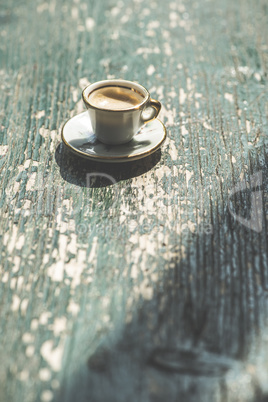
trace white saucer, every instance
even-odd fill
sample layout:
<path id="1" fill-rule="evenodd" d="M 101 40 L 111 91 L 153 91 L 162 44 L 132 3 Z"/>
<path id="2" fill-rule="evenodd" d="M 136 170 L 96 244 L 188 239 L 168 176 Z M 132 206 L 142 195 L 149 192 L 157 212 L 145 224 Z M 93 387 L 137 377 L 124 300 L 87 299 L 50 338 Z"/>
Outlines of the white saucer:
<path id="1" fill-rule="evenodd" d="M 132 140 L 126 144 L 118 145 L 106 145 L 97 140 L 91 128 L 91 122 L 87 111 L 73 117 L 66 122 L 62 129 L 61 135 L 64 143 L 70 150 L 83 157 L 102 162 L 123 162 L 136 160 L 148 156 L 157 150 L 163 143 L 166 137 L 166 130 L 163 124 L 160 120 L 156 119 L 144 125 Z"/>

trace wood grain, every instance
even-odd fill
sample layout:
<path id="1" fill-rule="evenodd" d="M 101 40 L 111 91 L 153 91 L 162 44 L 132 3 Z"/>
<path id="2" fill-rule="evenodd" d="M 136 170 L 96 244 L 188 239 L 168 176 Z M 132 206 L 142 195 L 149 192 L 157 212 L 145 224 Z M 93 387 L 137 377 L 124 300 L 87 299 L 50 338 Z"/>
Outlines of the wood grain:
<path id="1" fill-rule="evenodd" d="M 152 1 L 146 4 L 140 0 L 113 1 L 53 0 L 49 1 L 9 0 L 0 10 L 0 163 L 1 265 L 0 298 L 1 302 L 0 401 L 53 402 L 198 401 L 266 401 L 268 397 L 267 336 L 267 291 L 268 287 L 267 256 L 267 66 L 267 5 L 265 0 L 253 2 L 248 0 Z M 88 83 L 107 78 L 121 78 L 137 81 L 149 89 L 153 98 L 162 101 L 161 118 L 168 130 L 168 138 L 162 149 L 144 160 L 115 166 L 88 162 L 70 154 L 60 141 L 60 129 L 67 119 L 84 110 L 80 92 Z M 107 174 L 117 181 L 113 185 Z"/>

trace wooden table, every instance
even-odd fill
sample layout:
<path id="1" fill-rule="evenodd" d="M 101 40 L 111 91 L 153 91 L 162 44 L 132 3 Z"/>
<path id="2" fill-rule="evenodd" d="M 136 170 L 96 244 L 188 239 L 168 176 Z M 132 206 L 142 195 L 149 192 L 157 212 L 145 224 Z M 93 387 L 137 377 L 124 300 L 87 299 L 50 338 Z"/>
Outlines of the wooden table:
<path id="1" fill-rule="evenodd" d="M 229 0 L 133 1 L 9 0 L 0 8 L 0 83 L 1 253 L 0 402 L 125 402 L 268 401 L 267 248 L 267 76 L 268 48 L 267 0 Z M 67 119 L 84 110 L 80 92 L 88 83 L 108 78 L 121 78 L 137 81 L 149 89 L 152 96 L 162 102 L 161 119 L 167 127 L 168 137 L 162 149 L 144 160 L 114 166 L 82 160 L 64 149 L 60 135 L 61 127 Z M 92 179 L 87 187 L 87 174 Z M 107 175 L 116 179 L 114 185 Z"/>

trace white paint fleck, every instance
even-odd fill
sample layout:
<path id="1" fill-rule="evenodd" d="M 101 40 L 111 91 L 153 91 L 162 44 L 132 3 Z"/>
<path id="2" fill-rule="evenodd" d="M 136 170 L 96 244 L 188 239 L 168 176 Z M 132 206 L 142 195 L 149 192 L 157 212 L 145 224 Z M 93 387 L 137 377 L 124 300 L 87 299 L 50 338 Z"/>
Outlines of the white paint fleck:
<path id="1" fill-rule="evenodd" d="M 109 58 L 104 58 L 102 59 L 101 59 L 99 63 L 100 63 L 100 65 L 106 68 L 109 68 L 110 62 L 111 64 L 111 59 Z"/>
<path id="2" fill-rule="evenodd" d="M 140 287 L 140 291 L 142 296 L 145 300 L 151 300 L 153 297 L 153 287 L 151 286 L 149 286 L 148 281 L 146 279 L 141 283 Z"/>
<path id="3" fill-rule="evenodd" d="M 25 343 L 32 343 L 34 341 L 34 337 L 31 333 L 27 332 L 25 333 L 24 333 L 22 337 L 22 341 Z"/>
<path id="4" fill-rule="evenodd" d="M 50 390 L 44 390 L 41 395 L 41 401 L 44 402 L 50 402 L 53 398 L 53 392 Z"/>
<path id="5" fill-rule="evenodd" d="M 156 34 L 154 30 L 151 30 L 147 29 L 145 33 L 147 37 L 152 37 L 156 36 Z"/>
<path id="6" fill-rule="evenodd" d="M 20 302 L 21 301 L 19 297 L 15 294 L 13 294 L 13 298 L 11 308 L 12 311 L 17 311 L 19 310 Z"/>
<path id="7" fill-rule="evenodd" d="M 8 281 L 9 275 L 8 271 L 5 271 L 1 279 L 2 284 L 3 283 L 7 283 Z"/>
<path id="8" fill-rule="evenodd" d="M 149 8 L 144 8 L 142 12 L 143 15 L 146 16 L 150 15 L 151 12 Z"/>
<path id="9" fill-rule="evenodd" d="M 32 172 L 28 177 L 27 183 L 26 186 L 26 191 L 30 191 L 35 189 L 35 183 L 37 175 L 37 173 L 36 172 Z M 29 201 L 28 199 L 27 201 Z"/>
<path id="10" fill-rule="evenodd" d="M 131 278 L 136 279 L 137 279 L 139 273 L 138 266 L 135 264 L 132 265 L 131 274 Z"/>
<path id="11" fill-rule="evenodd" d="M 29 372 L 25 370 L 24 370 L 22 371 L 18 374 L 18 377 L 21 382 L 22 381 L 27 381 L 29 377 Z"/>
<path id="12" fill-rule="evenodd" d="M 104 296 L 102 300 L 102 304 L 104 308 L 110 307 L 109 306 L 111 302 L 110 298 L 108 296 Z"/>
<path id="13" fill-rule="evenodd" d="M 32 319 L 31 324 L 31 330 L 35 331 L 35 329 L 36 331 L 39 325 L 39 323 L 37 319 Z"/>
<path id="14" fill-rule="evenodd" d="M 168 110 L 162 103 L 162 106 L 159 117 L 160 117 L 160 119 L 166 120 L 166 124 L 170 126 L 172 126 L 174 123 L 175 116 L 174 111 L 174 109 L 170 109 Z"/>
<path id="15" fill-rule="evenodd" d="M 53 340 L 48 340 L 43 343 L 40 351 L 42 356 L 47 362 L 53 370 L 57 372 L 60 371 L 61 367 L 62 358 L 63 352 L 63 341 L 60 342 L 57 348 L 53 348 Z"/>
<path id="16" fill-rule="evenodd" d="M 67 308 L 67 312 L 71 313 L 71 314 L 76 316 L 80 310 L 80 308 L 79 304 L 76 303 L 72 300 L 70 300 Z"/>
<path id="17" fill-rule="evenodd" d="M 177 94 L 175 90 L 173 88 L 168 94 L 169 97 L 174 98 L 178 95 Z"/>
<path id="18" fill-rule="evenodd" d="M 50 136 L 50 130 L 48 129 L 43 128 L 45 127 L 41 127 L 39 131 L 40 135 L 45 138 L 51 137 Z"/>
<path id="19" fill-rule="evenodd" d="M 112 32 L 111 35 L 111 39 L 113 40 L 117 40 L 119 37 L 119 31 L 116 31 L 116 30 Z"/>
<path id="20" fill-rule="evenodd" d="M 117 16 L 120 12 L 120 8 L 118 7 L 113 7 L 111 10 L 111 14 L 113 17 Z"/>
<path id="21" fill-rule="evenodd" d="M 194 88 L 193 83 L 192 85 L 192 81 L 190 77 L 187 77 L 187 81 L 186 79 L 187 85 L 187 90 L 190 91 Z"/>
<path id="22" fill-rule="evenodd" d="M 154 74 L 155 70 L 155 67 L 151 64 L 147 69 L 147 75 L 151 75 Z"/>
<path id="23" fill-rule="evenodd" d="M 51 278 L 52 281 L 56 282 L 60 282 L 63 280 L 64 274 L 64 261 L 60 260 L 50 266 L 47 271 L 47 275 Z"/>
<path id="24" fill-rule="evenodd" d="M 181 105 L 184 104 L 184 103 L 187 98 L 187 96 L 183 88 L 180 88 L 179 91 L 179 102 Z"/>
<path id="25" fill-rule="evenodd" d="M 186 11 L 185 5 L 181 3 L 179 4 L 177 4 L 178 10 L 181 14 L 182 13 Z"/>
<path id="26" fill-rule="evenodd" d="M 257 73 L 255 73 L 254 76 L 257 81 L 261 81 L 261 74 Z"/>
<path id="27" fill-rule="evenodd" d="M 72 279 L 71 287 L 74 288 L 81 284 L 81 275 L 83 271 L 85 266 L 85 262 L 72 261 L 71 263 L 65 265 L 65 271 L 68 277 L 71 277 Z"/>
<path id="28" fill-rule="evenodd" d="M 13 277 L 12 279 L 11 277 L 10 284 L 10 289 L 14 290 L 16 287 L 16 283 L 17 281 L 15 277 Z"/>
<path id="29" fill-rule="evenodd" d="M 106 314 L 102 316 L 102 320 L 104 323 L 108 323 L 110 320 L 110 316 L 107 314 Z"/>
<path id="30" fill-rule="evenodd" d="M 24 163 L 23 165 L 25 169 L 29 168 L 29 167 L 31 163 L 31 159 L 27 159 Z"/>
<path id="31" fill-rule="evenodd" d="M 164 47 L 163 45 L 164 49 L 164 53 L 168 56 L 172 56 L 173 53 L 172 50 L 171 46 L 169 42 L 164 42 Z"/>
<path id="32" fill-rule="evenodd" d="M 251 125 L 249 120 L 246 120 L 246 129 L 247 133 L 250 133 L 251 129 Z"/>
<path id="33" fill-rule="evenodd" d="M 72 7 L 71 12 L 72 19 L 78 19 L 79 13 L 79 11 L 77 7 Z"/>
<path id="34" fill-rule="evenodd" d="M 170 139 L 169 142 L 169 153 L 171 157 L 172 160 L 176 161 L 178 157 L 178 150 L 176 146 L 175 145 L 174 141 Z"/>
<path id="35" fill-rule="evenodd" d="M 178 15 L 177 12 L 173 11 L 171 13 L 170 11 L 169 18 L 171 21 L 176 21 L 178 19 Z"/>
<path id="36" fill-rule="evenodd" d="M 97 236 L 93 236 L 95 237 L 93 238 L 90 252 L 88 259 L 88 263 L 92 262 L 94 260 L 96 253 L 98 241 L 98 237 Z"/>
<path id="37" fill-rule="evenodd" d="M 17 250 L 21 250 L 24 244 L 25 240 L 25 237 L 22 233 L 17 240 L 16 244 L 16 248 Z"/>
<path id="38" fill-rule="evenodd" d="M 193 176 L 193 172 L 191 171 L 186 170 L 185 174 L 186 172 L 186 184 L 188 188 L 189 186 L 189 182 L 192 176 Z"/>
<path id="39" fill-rule="evenodd" d="M 75 234 L 73 233 L 71 233 L 70 238 L 71 236 L 71 240 L 67 247 L 69 252 L 73 253 L 71 254 L 76 254 L 77 252 L 77 247 L 76 240 L 77 238 Z"/>
<path id="40" fill-rule="evenodd" d="M 8 151 L 8 146 L 6 145 L 0 145 L 0 157 L 1 157 L 5 156 Z"/>
<path id="41" fill-rule="evenodd" d="M 75 101 L 75 104 L 78 100 L 78 90 L 77 88 L 73 88 L 72 91 L 72 97 L 74 103 Z"/>
<path id="42" fill-rule="evenodd" d="M 212 131 L 216 131 L 216 129 L 212 127 L 209 123 L 205 121 L 206 122 L 202 122 L 204 123 L 202 124 L 205 129 Z"/>
<path id="43" fill-rule="evenodd" d="M 90 32 L 91 31 L 93 30 L 95 26 L 95 22 L 93 18 L 89 17 L 86 20 L 85 25 L 86 23 L 86 30 Z"/>
<path id="44" fill-rule="evenodd" d="M 128 223 L 128 226 L 130 233 L 135 231 L 137 229 L 138 225 L 138 224 L 135 219 L 131 219 Z"/>
<path id="45" fill-rule="evenodd" d="M 192 26 L 192 25 L 191 21 L 187 20 L 179 20 L 178 23 L 178 25 L 186 31 L 190 31 Z"/>
<path id="46" fill-rule="evenodd" d="M 251 69 L 247 66 L 238 66 L 238 71 L 243 74 L 249 77 L 251 75 L 252 71 L 252 69 Z"/>
<path id="47" fill-rule="evenodd" d="M 14 226 L 13 228 L 13 232 L 11 234 L 10 238 L 8 240 L 7 248 L 9 253 L 11 254 L 15 247 L 17 238 L 18 228 Z"/>
<path id="48" fill-rule="evenodd" d="M 159 47 L 149 48 L 141 47 L 137 49 L 136 52 L 137 55 L 144 54 L 158 54 L 160 53 L 160 49 Z"/>
<path id="49" fill-rule="evenodd" d="M 45 110 L 40 110 L 42 111 L 37 111 L 36 114 L 36 118 L 39 119 L 40 119 L 40 118 L 45 116 Z"/>
<path id="50" fill-rule="evenodd" d="M 46 3 L 43 3 L 37 6 L 37 13 L 41 13 L 46 10 L 48 9 L 48 3 L 44 2 Z"/>
<path id="51" fill-rule="evenodd" d="M 52 329 L 55 336 L 59 336 L 60 334 L 66 330 L 67 322 L 67 318 L 64 316 L 60 317 L 55 318 L 54 322 L 49 327 L 49 329 Z"/>
<path id="52" fill-rule="evenodd" d="M 28 345 L 30 346 L 27 346 L 25 353 L 26 356 L 28 357 L 32 357 L 34 355 L 35 349 L 33 345 Z"/>
<path id="53" fill-rule="evenodd" d="M 162 30 L 162 35 L 164 39 L 169 40 L 170 36 L 170 31 L 168 30 Z"/>
<path id="54" fill-rule="evenodd" d="M 232 103 L 234 102 L 233 95 L 234 94 L 229 93 L 225 93 L 224 96 L 224 98 L 228 101 Z"/>
<path id="55" fill-rule="evenodd" d="M 43 368 L 39 370 L 39 377 L 41 381 L 49 381 L 51 378 L 51 373 L 49 369 L 47 368 Z"/>
<path id="56" fill-rule="evenodd" d="M 189 134 L 189 132 L 185 126 L 183 124 L 181 127 L 181 135 L 184 136 Z"/>
<path id="57" fill-rule="evenodd" d="M 124 24 L 128 22 L 129 20 L 129 15 L 124 15 L 120 18 L 122 19 L 120 20 L 122 24 Z"/>
<path id="58" fill-rule="evenodd" d="M 160 27 L 160 22 L 156 20 L 154 21 L 150 21 L 147 26 L 147 27 L 149 30 L 154 29 L 156 29 Z"/>
<path id="59" fill-rule="evenodd" d="M 44 311 L 44 312 L 40 314 L 39 319 L 39 323 L 42 325 L 47 325 L 48 321 L 48 320 L 52 315 L 52 313 L 48 311 Z"/>
<path id="60" fill-rule="evenodd" d="M 90 83 L 87 77 L 83 77 L 79 79 L 79 85 L 80 89 L 84 89 L 86 86 L 90 85 Z"/>
<path id="61" fill-rule="evenodd" d="M 155 89 L 153 90 L 155 90 L 157 95 L 160 100 L 164 98 L 164 92 L 163 94 L 164 90 L 164 86 L 162 85 L 160 86 L 159 86 Z"/>

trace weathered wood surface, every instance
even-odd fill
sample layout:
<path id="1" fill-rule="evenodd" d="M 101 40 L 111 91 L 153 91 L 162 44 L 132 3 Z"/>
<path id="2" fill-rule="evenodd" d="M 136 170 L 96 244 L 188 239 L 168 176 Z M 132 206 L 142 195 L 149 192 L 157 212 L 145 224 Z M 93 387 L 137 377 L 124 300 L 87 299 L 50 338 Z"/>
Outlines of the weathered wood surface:
<path id="1" fill-rule="evenodd" d="M 54 0 L 48 1 L 10 0 L 2 3 L 0 10 L 0 47 L 1 255 L 0 402 L 69 401 L 115 402 L 134 401 L 268 401 L 267 252 L 267 64 L 268 58 L 267 23 L 267 1 L 204 0 L 171 2 Z M 60 128 L 67 118 L 83 110 L 80 92 L 87 83 L 111 77 L 136 80 L 147 87 L 153 96 L 163 102 L 161 117 L 168 129 L 168 139 L 160 152 L 145 160 L 120 166 L 97 165 L 70 155 L 60 142 Z M 116 179 L 115 185 L 101 177 L 102 172 Z M 86 175 L 90 173 L 90 188 Z"/>

